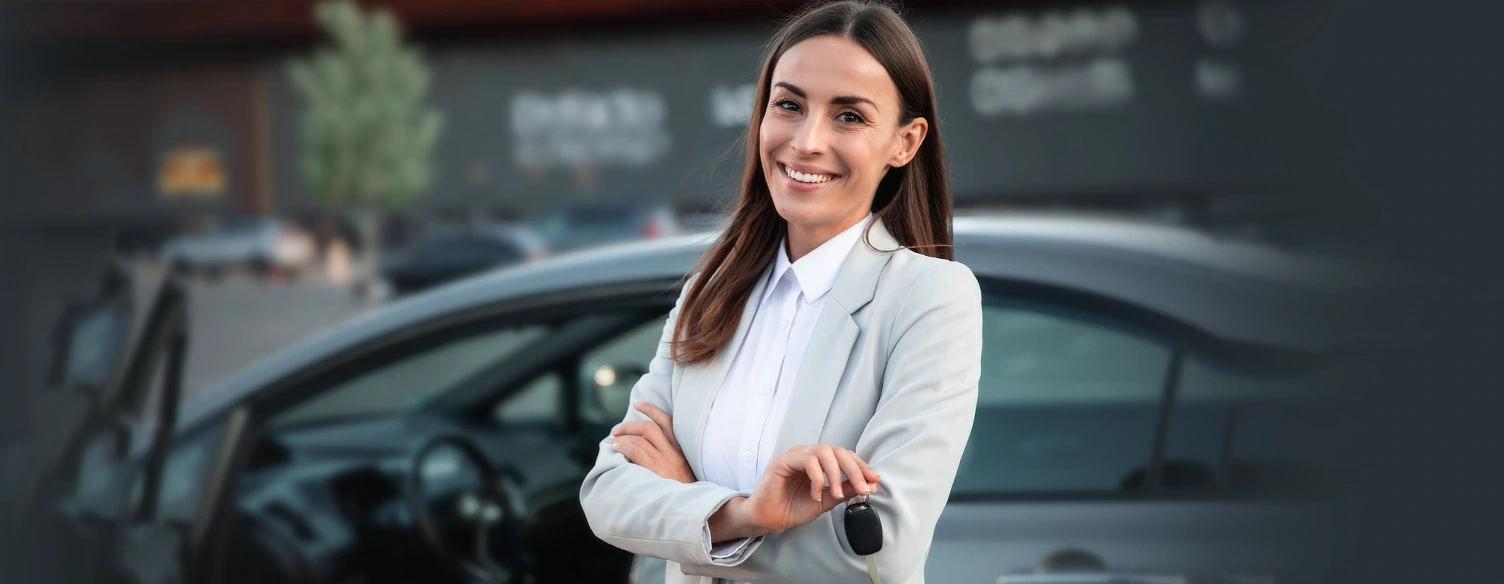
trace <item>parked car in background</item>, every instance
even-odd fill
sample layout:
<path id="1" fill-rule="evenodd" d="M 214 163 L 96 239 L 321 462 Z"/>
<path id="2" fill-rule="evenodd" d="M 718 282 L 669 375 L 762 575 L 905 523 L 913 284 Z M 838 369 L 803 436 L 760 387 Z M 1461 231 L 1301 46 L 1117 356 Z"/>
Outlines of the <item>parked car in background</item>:
<path id="1" fill-rule="evenodd" d="M 471 228 L 431 235 L 420 239 L 405 249 L 383 259 L 380 273 L 396 294 L 407 294 L 479 273 L 491 269 L 540 259 L 546 255 L 545 242 L 536 232 L 524 226 L 490 226 Z"/>
<path id="2" fill-rule="evenodd" d="M 612 243 L 677 235 L 684 232 L 672 207 L 632 203 L 618 203 L 562 208 L 540 213 L 528 222 L 545 240 L 550 250 L 554 252 L 570 251 Z"/>
<path id="3" fill-rule="evenodd" d="M 77 480 L 40 489 L 69 524 L 109 545 L 82 546 L 132 570 L 136 582 L 585 582 L 620 583 L 660 571 L 662 562 L 631 556 L 594 538 L 581 509 L 577 492 L 610 428 L 622 419 L 633 383 L 647 368 L 684 275 L 707 244 L 702 234 L 595 250 L 496 272 L 395 302 L 277 354 L 186 404 L 163 440 L 118 458 L 107 448 L 71 459 Z M 1345 412 L 1344 380 L 1357 369 L 1366 334 L 1346 319 L 1332 266 L 1254 244 L 1220 240 L 1178 227 L 1092 219 L 1013 217 L 956 220 L 956 257 L 978 277 L 983 292 L 984 350 L 976 421 L 928 558 L 926 580 L 939 583 L 1302 583 L 1335 581 L 1343 556 L 1331 499 L 1353 483 L 1327 428 Z"/>
<path id="4" fill-rule="evenodd" d="M 159 261 L 177 271 L 217 276 L 230 269 L 247 268 L 262 276 L 275 270 L 295 276 L 312 266 L 316 258 L 316 245 L 312 236 L 305 231 L 285 221 L 277 219 L 254 219 L 233 221 L 197 234 L 176 236 L 164 243 L 159 252 Z"/>

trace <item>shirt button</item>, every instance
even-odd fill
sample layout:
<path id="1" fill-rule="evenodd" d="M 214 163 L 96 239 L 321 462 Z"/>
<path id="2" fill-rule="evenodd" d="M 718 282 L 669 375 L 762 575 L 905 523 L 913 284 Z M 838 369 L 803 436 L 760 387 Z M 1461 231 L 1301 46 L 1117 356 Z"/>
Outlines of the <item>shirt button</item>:
<path id="1" fill-rule="evenodd" d="M 754 456 L 751 451 L 744 451 L 741 456 L 742 461 L 749 464 L 753 462 Z"/>
<path id="2" fill-rule="evenodd" d="M 789 327 L 791 323 L 791 319 L 785 319 L 780 326 L 780 330 L 785 330 Z"/>
<path id="3" fill-rule="evenodd" d="M 759 388 L 759 394 L 763 395 L 767 395 L 771 393 L 773 389 L 772 384 L 765 384 Z"/>

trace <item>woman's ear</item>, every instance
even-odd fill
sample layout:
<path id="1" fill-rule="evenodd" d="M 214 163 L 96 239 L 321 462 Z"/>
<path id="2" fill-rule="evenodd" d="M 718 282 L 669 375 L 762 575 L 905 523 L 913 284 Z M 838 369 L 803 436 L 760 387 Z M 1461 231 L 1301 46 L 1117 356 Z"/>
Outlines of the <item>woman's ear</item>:
<path id="1" fill-rule="evenodd" d="M 897 142 L 898 148 L 888 163 L 890 167 L 897 168 L 902 167 L 908 163 L 914 156 L 926 137 L 928 129 L 928 123 L 926 119 L 921 117 L 916 117 L 907 125 L 899 129 Z"/>

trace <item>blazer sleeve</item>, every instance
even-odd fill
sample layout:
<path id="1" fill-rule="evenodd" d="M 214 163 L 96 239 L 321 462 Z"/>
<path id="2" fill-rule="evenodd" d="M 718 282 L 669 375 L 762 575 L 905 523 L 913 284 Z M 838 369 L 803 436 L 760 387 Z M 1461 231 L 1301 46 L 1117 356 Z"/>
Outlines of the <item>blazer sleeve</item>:
<path id="1" fill-rule="evenodd" d="M 927 557 L 936 524 L 946 503 L 974 422 L 981 365 L 982 335 L 981 293 L 976 278 L 965 265 L 948 261 L 922 273 L 906 293 L 892 322 L 894 342 L 884 373 L 878 404 L 854 451 L 879 472 L 883 491 L 868 497 L 882 522 L 884 544 L 876 559 L 883 582 L 907 583 Z M 844 530 L 844 504 L 810 523 L 765 539 L 736 566 L 683 565 L 684 573 L 753 582 L 866 582 L 866 561 L 851 551 Z"/>
<path id="2" fill-rule="evenodd" d="M 623 455 L 612 450 L 603 437 L 596 460 L 581 486 L 580 500 L 589 525 L 596 536 L 615 547 L 631 552 L 689 565 L 736 562 L 751 546 L 725 558 L 712 559 L 704 530 L 709 517 L 730 499 L 745 493 L 705 481 L 688 484 L 660 477 L 652 471 L 631 462 Z M 638 380 L 631 391 L 631 402 L 646 401 L 673 415 L 671 388 L 674 369 L 670 343 L 678 313 L 692 281 L 687 282 L 669 315 L 648 372 Z M 629 407 L 624 421 L 647 420 L 647 415 Z"/>

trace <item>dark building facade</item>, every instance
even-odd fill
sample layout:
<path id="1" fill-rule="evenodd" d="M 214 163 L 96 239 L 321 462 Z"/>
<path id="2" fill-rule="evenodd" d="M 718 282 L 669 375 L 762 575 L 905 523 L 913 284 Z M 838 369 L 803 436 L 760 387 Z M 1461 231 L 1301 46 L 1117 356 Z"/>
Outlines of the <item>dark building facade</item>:
<path id="1" fill-rule="evenodd" d="M 1276 197 L 1287 169 L 1279 154 L 1283 74 L 1267 49 L 1291 31 L 1280 10 L 1262 3 L 1209 0 L 1123 3 L 927 3 L 908 14 L 929 54 L 939 88 L 942 131 L 951 159 L 958 206 L 1018 205 L 1118 206 L 1144 200 L 1193 201 L 1226 193 Z M 605 3 L 565 2 L 543 16 L 492 15 L 462 29 L 433 7 L 394 3 L 428 56 L 434 75 L 430 101 L 447 120 L 435 157 L 435 183 L 414 205 L 418 213 L 479 211 L 518 216 L 553 206 L 630 199 L 705 209 L 724 199 L 742 165 L 739 139 L 751 109 L 751 86 L 773 14 L 791 6 L 728 2 L 725 17 L 664 2 L 622 16 L 631 26 L 607 26 L 599 20 Z M 60 220 L 81 215 L 136 223 L 211 214 L 312 213 L 318 209 L 299 175 L 298 100 L 285 76 L 285 61 L 317 42 L 302 20 L 233 29 L 237 36 L 140 31 L 118 42 L 167 47 L 217 46 L 207 58 L 173 58 L 178 51 L 156 50 L 102 73 L 82 72 L 20 91 L 6 111 L 20 129 L 12 157 L 28 160 L 12 187 L 47 197 L 25 197 L 37 217 Z M 172 173 L 187 168 L 185 183 L 171 189 Z M 107 35 L 79 24 L 73 35 Z"/>

